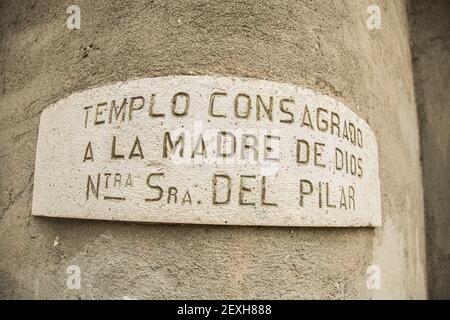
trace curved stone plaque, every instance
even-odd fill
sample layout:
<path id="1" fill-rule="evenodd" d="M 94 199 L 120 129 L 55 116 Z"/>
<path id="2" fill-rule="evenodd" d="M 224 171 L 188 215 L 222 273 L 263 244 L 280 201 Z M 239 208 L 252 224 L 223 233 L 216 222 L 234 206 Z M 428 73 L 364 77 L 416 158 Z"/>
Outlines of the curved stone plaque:
<path id="1" fill-rule="evenodd" d="M 379 226 L 381 221 L 380 187 L 376 137 L 366 122 L 337 99 L 295 85 L 245 78 L 204 76 L 170 76 L 129 81 L 103 86 L 72 94 L 45 109 L 41 116 L 37 148 L 33 202 L 33 215 L 43 216 L 149 222 L 289 226 Z"/>

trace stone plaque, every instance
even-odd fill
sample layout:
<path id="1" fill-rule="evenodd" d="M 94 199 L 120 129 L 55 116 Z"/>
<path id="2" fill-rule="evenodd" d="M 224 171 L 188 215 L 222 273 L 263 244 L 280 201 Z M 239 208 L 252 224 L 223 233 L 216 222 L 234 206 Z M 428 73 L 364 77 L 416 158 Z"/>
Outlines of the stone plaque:
<path id="1" fill-rule="evenodd" d="M 45 109 L 41 115 L 37 148 L 33 201 L 33 214 L 39 216 L 148 222 L 280 226 L 380 226 L 381 219 L 380 186 L 376 137 L 367 123 L 348 107 L 334 98 L 296 85 L 244 78 L 205 76 L 170 76 L 129 81 L 98 87 L 70 95 Z"/>

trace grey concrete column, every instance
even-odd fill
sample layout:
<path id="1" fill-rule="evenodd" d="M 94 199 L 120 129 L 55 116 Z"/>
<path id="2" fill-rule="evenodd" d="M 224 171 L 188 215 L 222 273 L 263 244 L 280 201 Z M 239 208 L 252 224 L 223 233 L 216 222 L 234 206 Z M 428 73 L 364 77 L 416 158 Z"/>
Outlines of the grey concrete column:
<path id="1" fill-rule="evenodd" d="M 382 29 L 369 30 L 366 25 L 368 1 L 159 1 L 76 1 L 81 9 L 81 30 L 66 29 L 67 7 L 72 1 L 33 1 L 3 1 L 0 6 L 0 67 L 1 71 L 0 129 L 0 296 L 6 298 L 256 298 L 426 298 L 423 201 L 417 114 L 414 96 L 406 1 L 377 1 L 381 8 Z M 300 228 L 162 225 L 39 218 L 31 216 L 31 207 L 35 153 L 40 113 L 46 106 L 74 92 L 100 85 L 136 78 L 180 74 L 243 76 L 298 84 L 340 99 L 369 123 L 376 135 L 379 146 L 383 225 L 377 228 Z M 68 265 L 79 265 L 82 275 L 81 290 L 69 290 L 66 285 Z M 376 265 L 381 272 L 381 289 L 368 290 L 366 268 Z"/>

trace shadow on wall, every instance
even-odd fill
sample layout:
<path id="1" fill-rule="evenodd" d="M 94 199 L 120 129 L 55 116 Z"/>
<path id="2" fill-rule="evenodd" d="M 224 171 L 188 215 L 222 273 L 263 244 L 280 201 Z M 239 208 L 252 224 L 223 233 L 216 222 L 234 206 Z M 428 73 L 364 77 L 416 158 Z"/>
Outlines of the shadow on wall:
<path id="1" fill-rule="evenodd" d="M 429 295 L 430 299 L 450 299 L 450 209 L 450 136 L 449 124 L 450 119 L 450 1 L 446 0 L 429 1 L 425 0 L 409 0 L 410 23 L 416 96 L 420 126 L 421 151 L 425 204 L 425 221 L 426 227 Z"/>

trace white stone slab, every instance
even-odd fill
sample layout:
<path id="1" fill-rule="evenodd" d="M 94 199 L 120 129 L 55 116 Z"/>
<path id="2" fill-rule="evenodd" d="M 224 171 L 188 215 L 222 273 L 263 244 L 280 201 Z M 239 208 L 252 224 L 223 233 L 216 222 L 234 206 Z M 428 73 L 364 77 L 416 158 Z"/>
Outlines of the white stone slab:
<path id="1" fill-rule="evenodd" d="M 295 85 L 245 78 L 202 76 L 172 76 L 127 81 L 75 93 L 46 108 L 41 115 L 37 148 L 32 215 L 72 218 L 174 223 L 292 226 L 379 226 L 381 222 L 380 186 L 376 137 L 367 123 L 349 108 L 336 99 Z M 184 139 L 175 145 L 181 135 Z M 170 149 L 170 140 L 175 150 Z"/>

